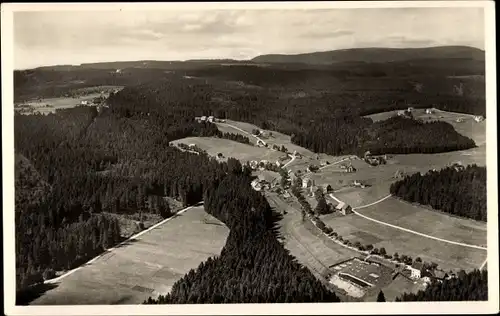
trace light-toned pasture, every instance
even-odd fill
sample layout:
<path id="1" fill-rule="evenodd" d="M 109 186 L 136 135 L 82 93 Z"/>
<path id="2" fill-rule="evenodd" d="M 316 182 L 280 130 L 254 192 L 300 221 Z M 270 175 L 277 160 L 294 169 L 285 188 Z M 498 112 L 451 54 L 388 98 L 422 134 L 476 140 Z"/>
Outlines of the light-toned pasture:
<path id="1" fill-rule="evenodd" d="M 307 220 L 304 222 L 301 221 L 301 214 L 299 210 L 300 205 L 296 202 L 284 202 L 276 193 L 267 193 L 266 196 L 271 207 L 281 212 L 286 211 L 287 213 L 280 222 L 280 232 L 284 239 L 284 245 L 299 262 L 309 268 L 314 274 L 324 276 L 330 271 L 329 267 L 340 262 L 359 255 L 357 252 L 337 244 L 330 240 L 311 223 Z"/>
<path id="2" fill-rule="evenodd" d="M 217 124 L 219 129 L 224 132 L 237 133 L 242 135 L 247 136 L 254 142 L 256 142 L 256 138 L 242 132 L 227 125 L 231 125 L 251 134 L 253 129 L 258 129 L 264 132 L 266 136 L 272 134 L 272 136 L 266 137 L 261 137 L 265 142 L 271 145 L 277 145 L 281 147 L 283 145 L 292 153 L 296 151 L 307 157 L 312 157 L 316 155 L 309 150 L 297 145 L 293 144 L 290 136 L 274 131 L 268 130 L 264 130 L 252 124 L 244 122 L 230 120 L 226 120 L 226 124 Z"/>
<path id="3" fill-rule="evenodd" d="M 443 213 L 431 210 L 418 205 L 413 205 L 404 201 L 392 197 L 374 205 L 356 211 L 368 217 L 435 237 L 453 241 L 485 247 L 487 238 L 487 228 L 485 223 L 464 218 L 460 218 Z"/>
<path id="4" fill-rule="evenodd" d="M 226 158 L 229 157 L 235 158 L 243 162 L 254 160 L 260 161 L 263 160 L 267 160 L 270 162 L 274 162 L 284 155 L 284 153 L 263 148 L 249 145 L 230 140 L 220 138 L 208 137 L 189 137 L 173 141 L 174 144 L 183 143 L 188 145 L 193 144 L 206 151 L 210 156 L 215 156 L 219 153 L 222 153 Z"/>
<path id="5" fill-rule="evenodd" d="M 46 114 L 54 112 L 58 109 L 62 109 L 71 108 L 81 105 L 81 101 L 87 101 L 91 102 L 95 98 L 101 96 L 101 91 L 105 93 L 103 95 L 107 97 L 110 91 L 122 89 L 124 87 L 118 86 L 99 86 L 95 87 L 90 87 L 74 90 L 83 93 L 89 93 L 76 97 L 67 97 L 47 98 L 39 100 L 34 100 L 20 103 L 22 104 L 31 106 L 35 112 L 39 112 L 42 114 Z"/>
<path id="6" fill-rule="evenodd" d="M 120 246 L 61 280 L 57 287 L 48 291 L 30 304 L 33 305 L 63 305 L 100 304 L 104 305 L 113 304 L 139 304 L 149 297 L 168 292 L 173 284 L 191 269 L 198 267 L 201 262 L 212 256 L 219 255 L 228 235 L 229 231 L 221 222 L 206 213 L 202 207 L 195 207 L 142 235 L 135 240 Z"/>
<path id="7" fill-rule="evenodd" d="M 346 216 L 338 217 L 331 215 L 327 215 L 322 218 L 324 222 L 344 238 L 352 242 L 360 242 L 366 245 L 371 244 L 377 248 L 384 247 L 389 255 L 391 255 L 397 252 L 401 255 L 409 255 L 414 259 L 417 257 L 421 257 L 423 261 L 434 262 L 444 269 L 464 269 L 469 270 L 479 268 L 486 258 L 486 251 L 447 243 L 431 239 L 394 228 L 378 224 L 356 215 L 352 214 Z"/>

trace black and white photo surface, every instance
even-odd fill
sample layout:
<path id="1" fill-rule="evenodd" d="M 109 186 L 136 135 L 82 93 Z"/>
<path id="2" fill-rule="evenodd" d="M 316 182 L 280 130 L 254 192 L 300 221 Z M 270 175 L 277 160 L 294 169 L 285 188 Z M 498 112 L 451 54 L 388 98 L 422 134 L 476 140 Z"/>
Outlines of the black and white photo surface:
<path id="1" fill-rule="evenodd" d="M 295 314 L 458 313 L 498 312 L 498 240 L 495 43 L 493 2 L 484 1 L 370 2 L 210 3 L 2 4 L 2 114 L 5 313 L 9 315 Z"/>

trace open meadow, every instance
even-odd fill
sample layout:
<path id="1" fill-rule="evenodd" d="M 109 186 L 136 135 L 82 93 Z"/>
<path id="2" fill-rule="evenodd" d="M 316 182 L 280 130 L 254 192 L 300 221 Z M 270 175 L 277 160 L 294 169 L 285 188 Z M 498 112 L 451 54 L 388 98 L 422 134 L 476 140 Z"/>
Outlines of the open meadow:
<path id="1" fill-rule="evenodd" d="M 172 285 L 186 273 L 195 268 L 209 257 L 219 255 L 229 233 L 229 229 L 219 221 L 206 213 L 202 206 L 192 208 L 178 215 L 173 219 L 106 253 L 90 264 L 86 264 L 72 274 L 63 278 L 54 289 L 49 290 L 33 301 L 30 305 L 114 304 L 139 304 L 149 297 L 169 292 Z"/>
<path id="2" fill-rule="evenodd" d="M 458 217 L 435 211 L 426 208 L 419 205 L 414 205 L 396 198 L 391 197 L 377 204 L 357 211 L 362 214 L 371 218 L 409 229 L 435 237 L 457 242 L 486 247 L 487 231 L 486 223 Z"/>
<path id="3" fill-rule="evenodd" d="M 205 151 L 211 156 L 215 156 L 219 153 L 222 153 L 226 158 L 229 157 L 235 158 L 243 162 L 254 160 L 260 161 L 263 160 L 267 160 L 271 162 L 274 162 L 284 155 L 282 152 L 270 150 L 268 149 L 249 145 L 230 140 L 220 138 L 208 137 L 188 137 L 171 142 L 174 144 L 183 143 L 188 145 L 193 144 Z"/>
<path id="4" fill-rule="evenodd" d="M 75 96 L 73 97 L 69 96 L 65 97 L 47 98 L 22 102 L 21 105 L 27 105 L 32 108 L 34 112 L 38 112 L 42 114 L 46 114 L 54 112 L 58 109 L 72 108 L 81 105 L 82 101 L 92 102 L 92 100 L 98 97 L 103 96 L 107 97 L 110 91 L 121 90 L 124 87 L 118 86 L 98 86 L 96 87 L 90 87 L 78 89 L 74 90 Z"/>
<path id="5" fill-rule="evenodd" d="M 372 222 L 355 214 L 344 216 L 325 215 L 322 220 L 342 237 L 354 243 L 358 241 L 365 245 L 371 244 L 376 248 L 384 247 L 388 254 L 392 255 L 396 252 L 400 255 L 406 255 L 410 256 L 414 259 L 418 257 L 427 262 L 434 262 L 444 269 L 462 269 L 469 270 L 479 268 L 486 258 L 486 251 L 443 242 L 421 236 L 394 228 Z"/>

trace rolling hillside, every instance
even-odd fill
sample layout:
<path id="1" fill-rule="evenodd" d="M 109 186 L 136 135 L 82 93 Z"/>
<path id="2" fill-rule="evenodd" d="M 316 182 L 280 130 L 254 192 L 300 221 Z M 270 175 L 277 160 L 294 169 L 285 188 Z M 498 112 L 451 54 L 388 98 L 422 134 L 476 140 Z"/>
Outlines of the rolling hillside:
<path id="1" fill-rule="evenodd" d="M 461 46 L 444 46 L 440 47 L 420 48 L 406 48 L 402 49 L 390 48 L 359 48 L 307 53 L 290 55 L 282 54 L 272 54 L 256 56 L 252 61 L 262 63 L 294 63 L 317 64 L 331 64 L 343 62 L 355 62 L 378 63 L 427 59 L 458 59 L 484 61 L 485 57 L 484 51 L 476 48 Z"/>

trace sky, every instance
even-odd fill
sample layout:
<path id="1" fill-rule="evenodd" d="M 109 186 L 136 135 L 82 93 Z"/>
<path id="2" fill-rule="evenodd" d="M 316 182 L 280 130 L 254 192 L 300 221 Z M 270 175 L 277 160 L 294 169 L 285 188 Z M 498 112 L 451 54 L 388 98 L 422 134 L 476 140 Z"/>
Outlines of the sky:
<path id="1" fill-rule="evenodd" d="M 14 66 L 17 70 L 47 65 L 75 64 L 106 61 L 211 59 L 227 58 L 249 59 L 261 54 L 278 53 L 288 54 L 362 47 L 389 47 L 398 48 L 449 45 L 464 45 L 484 49 L 484 13 L 482 8 L 398 8 L 364 9 L 248 10 L 136 11 L 27 11 L 14 13 Z"/>

